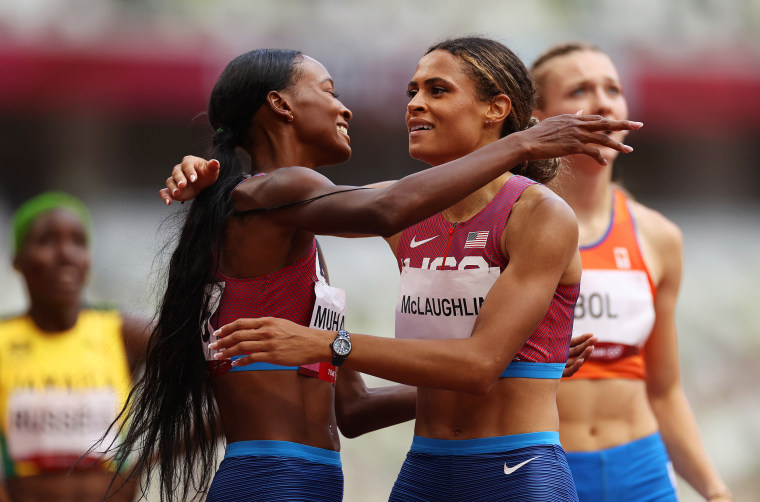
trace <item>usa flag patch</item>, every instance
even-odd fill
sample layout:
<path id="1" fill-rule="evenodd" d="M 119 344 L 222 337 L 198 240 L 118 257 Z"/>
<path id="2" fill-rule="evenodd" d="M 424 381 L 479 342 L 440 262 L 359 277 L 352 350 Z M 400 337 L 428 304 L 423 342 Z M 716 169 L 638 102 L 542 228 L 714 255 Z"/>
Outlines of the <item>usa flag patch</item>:
<path id="1" fill-rule="evenodd" d="M 479 231 L 477 232 L 469 232 L 466 239 L 464 246 L 465 249 L 470 248 L 485 248 L 489 234 L 489 231 Z"/>

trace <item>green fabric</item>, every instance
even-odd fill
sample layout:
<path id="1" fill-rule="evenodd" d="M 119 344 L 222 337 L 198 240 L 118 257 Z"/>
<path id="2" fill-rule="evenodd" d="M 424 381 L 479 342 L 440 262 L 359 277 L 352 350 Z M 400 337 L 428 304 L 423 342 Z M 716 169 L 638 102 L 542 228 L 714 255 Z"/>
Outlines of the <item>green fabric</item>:
<path id="1" fill-rule="evenodd" d="M 39 216 L 51 210 L 58 209 L 67 209 L 75 214 L 85 228 L 89 239 L 91 235 L 91 218 L 90 211 L 82 201 L 66 193 L 53 191 L 43 193 L 28 200 L 18 208 L 12 217 L 11 230 L 14 253 L 18 253 L 22 247 L 28 233 L 34 223 Z"/>

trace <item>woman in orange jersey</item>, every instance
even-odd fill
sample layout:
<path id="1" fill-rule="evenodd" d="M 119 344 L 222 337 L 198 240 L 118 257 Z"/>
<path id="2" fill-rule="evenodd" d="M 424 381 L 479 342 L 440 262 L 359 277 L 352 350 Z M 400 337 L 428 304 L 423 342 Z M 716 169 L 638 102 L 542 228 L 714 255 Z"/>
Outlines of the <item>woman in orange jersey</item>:
<path id="1" fill-rule="evenodd" d="M 0 319 L 0 436 L 3 484 L 13 502 L 39 501 L 56 502 L 72 501 L 91 502 L 102 500 L 114 476 L 107 463 L 93 458 L 80 458 L 105 432 L 125 402 L 131 383 L 131 374 L 143 356 L 147 341 L 145 322 L 126 318 L 111 308 L 93 308 L 83 304 L 83 293 L 90 266 L 90 214 L 82 202 L 65 193 L 47 192 L 24 203 L 15 213 L 12 222 L 14 240 L 13 265 L 23 276 L 29 296 L 29 310 L 23 314 Z M 135 499 L 135 483 L 130 483 L 111 500 L 130 501 Z M 117 479 L 115 488 L 124 482 Z"/>
<path id="2" fill-rule="evenodd" d="M 602 147 L 607 166 L 572 155 L 569 169 L 560 172 L 551 185 L 571 206 L 579 221 L 579 239 L 583 270 L 580 295 L 575 309 L 574 334 L 592 332 L 598 339 L 590 359 L 573 377 L 564 379 L 559 389 L 560 436 L 568 458 L 581 501 L 661 501 L 677 499 L 675 480 L 672 467 L 708 501 L 731 500 L 731 495 L 711 463 L 701 441 L 694 416 L 681 386 L 676 338 L 675 307 L 681 279 L 682 239 L 679 228 L 661 214 L 637 202 L 612 183 L 612 167 L 618 152 Z M 597 47 L 587 43 L 570 43 L 553 47 L 537 59 L 531 70 L 538 89 L 536 116 L 540 119 L 578 110 L 615 119 L 626 119 L 629 112 L 618 72 L 610 58 Z M 607 135 L 621 141 L 626 133 L 612 132 Z"/>

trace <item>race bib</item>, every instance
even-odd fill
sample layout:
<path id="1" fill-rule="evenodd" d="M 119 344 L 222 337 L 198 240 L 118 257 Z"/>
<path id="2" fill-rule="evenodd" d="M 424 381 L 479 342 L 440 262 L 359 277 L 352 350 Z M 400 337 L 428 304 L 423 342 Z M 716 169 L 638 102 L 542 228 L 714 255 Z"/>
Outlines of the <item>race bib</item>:
<path id="1" fill-rule="evenodd" d="M 470 338 L 475 321 L 487 294 L 500 275 L 500 269 L 496 267 L 485 269 L 438 270 L 402 267 L 399 294 L 396 309 L 396 338 L 432 339 Z"/>
<path id="2" fill-rule="evenodd" d="M 12 458 L 16 461 L 31 461 L 43 470 L 51 470 L 69 468 L 89 449 L 99 441 L 114 419 L 118 411 L 118 399 L 114 389 L 104 389 L 86 390 L 16 390 L 9 397 L 6 416 L 8 449 Z M 115 434 L 111 433 L 101 442 L 102 448 L 95 447 L 95 451 L 101 451 L 110 445 L 115 438 Z"/>
<path id="3" fill-rule="evenodd" d="M 579 297 L 575 307 L 573 330 L 573 336 L 585 333 L 592 333 L 598 338 L 591 360 L 615 360 L 638 353 L 648 338 L 654 325 L 655 317 L 652 292 L 645 272 L 636 270 L 592 270 L 583 270 Z"/>
<path id="4" fill-rule="evenodd" d="M 336 331 L 344 328 L 346 311 L 346 291 L 328 285 L 319 266 L 319 260 L 317 255 L 316 265 L 317 281 L 314 286 L 315 294 L 315 302 L 309 327 L 319 329 Z M 298 367 L 299 374 L 317 378 L 334 384 L 337 376 L 337 368 L 329 363 L 314 363 Z"/>

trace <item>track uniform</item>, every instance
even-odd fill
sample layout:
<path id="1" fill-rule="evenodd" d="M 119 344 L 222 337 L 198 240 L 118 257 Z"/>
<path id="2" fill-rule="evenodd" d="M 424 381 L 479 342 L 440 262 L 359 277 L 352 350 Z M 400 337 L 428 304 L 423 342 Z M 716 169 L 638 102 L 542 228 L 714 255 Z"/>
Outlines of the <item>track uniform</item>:
<path id="1" fill-rule="evenodd" d="M 451 225 L 439 213 L 404 231 L 398 244 L 398 262 L 402 273 L 396 312 L 396 336 L 400 338 L 444 339 L 469 337 L 477 315 L 488 292 L 508 263 L 501 250 L 500 240 L 513 206 L 525 189 L 536 182 L 513 174 L 485 208 L 470 220 Z M 536 501 L 576 501 L 574 484 L 556 431 L 541 431 L 534 433 L 464 440 L 445 440 L 415 436 L 410 450 L 391 494 L 391 501 L 498 501 L 513 500 Z M 568 356 L 573 318 L 573 310 L 579 289 L 578 285 L 567 286 L 559 285 L 545 317 L 502 374 L 502 378 L 537 378 L 560 379 Z"/>
<path id="2" fill-rule="evenodd" d="M 320 265 L 315 239 L 308 253 L 301 259 L 279 271 L 261 276 L 239 279 L 217 274 L 217 282 L 207 288 L 208 307 L 203 320 L 204 351 L 213 373 L 218 374 L 228 371 L 297 371 L 304 376 L 319 378 L 334 384 L 337 369 L 328 363 L 320 363 L 299 367 L 283 366 L 266 363 L 255 363 L 239 367 L 232 367 L 229 361 L 216 361 L 207 345 L 214 340 L 213 333 L 216 328 L 240 318 L 280 317 L 302 325 L 324 329 L 340 329 L 344 326 L 346 301 L 344 291 L 326 284 Z M 207 497 L 208 502 L 223 501 L 293 500 L 306 501 L 341 501 L 343 493 L 343 475 L 339 452 L 286 441 L 263 440 L 234 442 L 227 445 L 225 456 L 214 478 Z"/>
<path id="3" fill-rule="evenodd" d="M 108 467 L 93 456 L 80 461 L 80 457 L 101 438 L 124 405 L 132 383 L 122 336 L 122 319 L 118 311 L 89 309 L 81 311 L 74 327 L 62 333 L 45 333 L 26 315 L 0 320 L 0 443 L 3 463 L 1 471 L 5 478 L 33 476 L 51 472 L 64 472 L 75 466 L 79 469 Z M 106 448 L 115 437 L 108 437 L 102 445 Z"/>
<path id="4" fill-rule="evenodd" d="M 598 339 L 591 357 L 570 379 L 646 379 L 646 374 L 643 353 L 655 321 L 654 301 L 656 289 L 641 253 L 634 220 L 624 193 L 616 189 L 613 194 L 612 213 L 608 230 L 598 242 L 580 248 L 583 270 L 580 296 L 575 309 L 574 334 L 593 333 Z M 581 501 L 677 501 L 674 473 L 659 432 L 629 443 L 595 452 L 569 452 L 567 456 Z"/>

